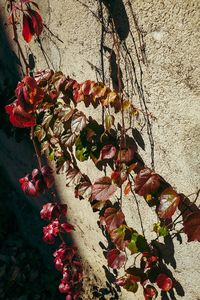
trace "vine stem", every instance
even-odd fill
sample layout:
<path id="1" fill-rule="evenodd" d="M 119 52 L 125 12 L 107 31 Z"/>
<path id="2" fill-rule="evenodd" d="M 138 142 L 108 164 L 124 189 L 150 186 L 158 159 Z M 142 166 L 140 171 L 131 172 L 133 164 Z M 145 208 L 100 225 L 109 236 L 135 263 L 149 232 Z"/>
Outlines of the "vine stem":
<path id="1" fill-rule="evenodd" d="M 33 144 L 37 159 L 40 172 L 42 168 L 42 166 L 41 160 L 40 153 L 36 144 L 34 136 L 34 127 L 31 127 L 31 139 Z"/>
<path id="2" fill-rule="evenodd" d="M 59 231 L 58 235 L 60 239 L 62 242 L 62 243 L 66 243 L 65 242 L 60 232 Z"/>
<path id="3" fill-rule="evenodd" d="M 18 39 L 17 29 L 15 23 L 14 16 L 12 11 L 13 9 L 13 5 L 12 0 L 9 0 L 10 5 L 11 9 L 12 26 L 14 37 L 13 39 L 17 45 L 19 51 L 21 55 L 21 56 L 26 68 L 26 73 L 28 76 L 29 70 L 29 64 L 28 64 L 22 49 Z"/>

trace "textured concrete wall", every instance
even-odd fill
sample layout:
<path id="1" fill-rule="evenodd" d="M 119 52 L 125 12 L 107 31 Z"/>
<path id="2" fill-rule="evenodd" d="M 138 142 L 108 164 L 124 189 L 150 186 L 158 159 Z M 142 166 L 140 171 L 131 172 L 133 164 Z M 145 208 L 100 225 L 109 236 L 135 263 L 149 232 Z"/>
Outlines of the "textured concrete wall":
<path id="1" fill-rule="evenodd" d="M 143 89 L 146 103 L 150 112 L 155 116 L 156 120 L 151 119 L 154 149 L 155 170 L 165 178 L 177 191 L 187 195 L 193 193 L 199 188 L 200 176 L 200 120 L 199 112 L 200 80 L 199 58 L 200 48 L 200 1 L 192 0 L 165 1 L 159 0 L 131 0 L 133 11 L 144 38 L 143 44 L 146 50 L 146 65 L 141 63 L 143 72 Z M 39 3 L 43 13 L 45 22 L 49 29 L 64 42 L 60 41 L 46 30 L 41 39 L 42 45 L 48 56 L 47 61 L 52 68 L 59 69 L 80 81 L 87 79 L 97 80 L 101 78 L 101 24 L 93 14 L 98 14 L 98 6 L 97 1 L 93 0 L 84 1 L 88 8 L 82 5 L 79 1 L 72 0 L 46 1 Z M 65 179 L 57 176 L 56 181 L 57 189 L 62 200 L 69 205 L 69 217 L 72 223 L 78 224 L 74 236 L 83 258 L 91 265 L 96 276 L 104 281 L 104 270 L 102 266 L 106 263 L 99 245 L 99 240 L 106 244 L 96 223 L 97 219 L 87 202 L 75 200 L 71 189 L 65 187 Z M 168 249 L 167 257 L 170 269 L 183 288 L 185 294 L 181 296 L 175 292 L 175 296 L 168 299 L 179 299 L 196 300 L 200 298 L 199 288 L 200 284 L 200 257 L 199 244 L 196 242 L 187 244 L 185 236 L 181 245 L 174 239 L 174 246 Z M 127 45 L 135 64 L 137 79 L 141 80 L 135 49 L 132 36 L 136 44 L 136 48 L 140 50 L 137 29 L 129 6 L 126 1 L 115 1 L 117 5 L 115 11 L 116 21 L 118 16 L 119 25 L 122 39 L 122 46 Z M 136 210 L 136 206 L 132 199 L 128 199 L 122 203 L 129 225 L 141 231 Z M 140 207 L 143 215 L 145 231 L 148 237 L 153 237 L 151 225 L 156 219 L 155 215 L 141 198 Z M 145 150 L 140 150 L 141 155 L 144 159 L 147 165 L 151 166 L 151 150 L 146 126 L 142 132 L 145 143 Z M 33 41 L 30 46 L 36 58 L 36 68 L 42 68 L 47 66 L 40 47 Z M 135 296 L 129 293 L 124 292 L 120 299 L 143 299 L 140 294 Z M 108 53 L 104 52 L 106 79 L 109 75 L 109 68 Z M 131 72 L 126 76 L 124 67 L 122 67 L 124 82 L 131 86 Z M 112 46 L 111 38 L 108 33 L 105 38 L 105 44 L 108 48 Z M 138 95 L 132 95 L 134 104 L 139 105 Z M 94 169 L 92 164 L 85 170 L 91 173 Z M 98 120 L 101 112 L 95 116 Z M 27 53 L 31 52 L 27 46 Z M 137 125 L 138 131 L 142 128 Z"/>

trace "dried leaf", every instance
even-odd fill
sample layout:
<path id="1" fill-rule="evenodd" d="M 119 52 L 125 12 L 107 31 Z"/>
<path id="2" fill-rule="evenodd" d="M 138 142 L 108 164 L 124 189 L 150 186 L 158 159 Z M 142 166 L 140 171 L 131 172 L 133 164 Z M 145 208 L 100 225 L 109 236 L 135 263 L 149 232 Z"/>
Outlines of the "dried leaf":
<path id="1" fill-rule="evenodd" d="M 41 154 L 44 154 L 47 149 L 48 151 L 49 147 L 49 142 L 47 141 L 43 141 L 45 142 L 42 142 L 40 146 L 41 148 Z"/>
<path id="2" fill-rule="evenodd" d="M 110 115 L 111 114 L 106 114 L 105 119 L 105 128 L 107 132 L 108 130 L 109 134 L 111 129 L 114 124 L 114 120 L 115 120 L 114 116 Z"/>
<path id="3" fill-rule="evenodd" d="M 60 158 L 56 163 L 56 173 L 59 174 L 66 174 L 70 167 L 70 162 L 71 161 L 67 160 Z"/>
<path id="4" fill-rule="evenodd" d="M 62 121 L 58 119 L 56 119 L 53 126 L 53 132 L 56 137 L 60 137 L 64 131 L 64 125 Z"/>
<path id="5" fill-rule="evenodd" d="M 95 200 L 101 201 L 105 201 L 109 200 L 110 197 L 116 192 L 117 188 L 117 186 L 112 184 L 112 182 L 111 178 L 105 176 L 99 179 L 93 184 L 92 189 L 92 199 Z"/>
<path id="6" fill-rule="evenodd" d="M 67 149 L 67 147 L 71 148 L 74 144 L 77 138 L 76 134 L 71 132 L 71 130 L 69 130 L 65 133 L 67 134 L 62 135 L 61 138 L 61 142 Z"/>
<path id="7" fill-rule="evenodd" d="M 118 94 L 114 91 L 109 92 L 107 95 L 106 93 L 106 97 L 104 97 L 100 100 L 103 106 L 107 106 L 112 103 L 114 103 L 118 98 Z"/>
<path id="8" fill-rule="evenodd" d="M 85 198 L 90 199 L 92 191 L 92 186 L 90 181 L 85 181 L 81 182 L 77 187 L 76 185 L 75 192 L 75 197 L 81 199 Z"/>
<path id="9" fill-rule="evenodd" d="M 48 111 L 46 112 L 45 112 L 42 122 L 42 127 L 43 125 L 46 130 L 49 128 L 51 120 L 53 119 L 53 115 Z"/>
<path id="10" fill-rule="evenodd" d="M 71 125 L 71 129 L 72 133 L 76 134 L 77 135 L 81 132 L 86 125 L 86 119 L 87 121 L 86 117 L 83 112 L 79 111 L 75 112 L 72 118 Z"/>
<path id="11" fill-rule="evenodd" d="M 39 142 L 42 142 L 45 137 L 46 137 L 46 133 L 44 129 L 41 125 L 37 125 L 34 130 L 34 136 L 36 136 Z"/>
<path id="12" fill-rule="evenodd" d="M 162 219 L 170 219 L 173 215 L 175 213 L 176 209 L 180 202 L 180 196 L 171 188 L 166 188 L 162 193 L 159 198 L 160 200 L 160 204 L 158 208 L 158 216 Z"/>
<path id="13" fill-rule="evenodd" d="M 80 181 L 82 176 L 81 172 L 79 171 L 80 170 L 75 168 L 71 168 L 67 171 L 66 176 L 66 186 L 69 186 L 71 184 L 75 184 L 75 185 L 79 184 Z"/>

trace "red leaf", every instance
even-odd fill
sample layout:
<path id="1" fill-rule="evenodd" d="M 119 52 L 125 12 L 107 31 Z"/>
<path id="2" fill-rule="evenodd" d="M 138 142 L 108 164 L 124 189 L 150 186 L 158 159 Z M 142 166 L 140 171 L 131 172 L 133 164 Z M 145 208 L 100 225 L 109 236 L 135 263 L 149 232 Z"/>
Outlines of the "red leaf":
<path id="1" fill-rule="evenodd" d="M 23 14 L 23 24 L 22 33 L 24 40 L 28 43 L 30 42 L 34 34 L 34 33 L 31 17 L 29 15 L 25 14 Z"/>
<path id="2" fill-rule="evenodd" d="M 15 91 L 16 96 L 18 100 L 19 105 L 23 108 L 22 109 L 28 113 L 33 113 L 41 102 L 42 102 L 44 97 L 44 93 L 42 89 L 37 86 L 37 83 L 35 79 L 29 76 L 25 76 L 21 82 L 19 82 Z"/>
<path id="3" fill-rule="evenodd" d="M 30 196 L 37 197 L 38 195 L 38 191 L 36 191 L 36 189 L 32 182 L 28 181 L 29 180 L 25 181 L 27 180 L 22 181 L 22 177 L 19 181 L 21 184 L 22 189 L 24 193 Z"/>
<path id="4" fill-rule="evenodd" d="M 124 189 L 124 194 L 127 195 L 128 195 L 131 189 L 131 184 L 129 181 Z"/>
<path id="5" fill-rule="evenodd" d="M 43 176 L 43 178 L 45 182 L 47 189 L 51 188 L 53 186 L 54 182 L 53 170 L 48 166 L 46 165 L 41 168 L 41 172 Z"/>
<path id="6" fill-rule="evenodd" d="M 101 150 L 100 158 L 103 159 L 111 159 L 115 156 L 116 152 L 117 152 L 116 147 L 115 147 L 111 144 L 107 145 L 105 145 Z"/>
<path id="7" fill-rule="evenodd" d="M 108 266 L 112 268 L 113 269 L 119 269 L 124 265 L 126 261 L 126 257 L 125 253 L 120 251 L 117 249 L 113 249 L 109 251 L 108 250 L 107 257 Z"/>
<path id="8" fill-rule="evenodd" d="M 149 300 L 153 299 L 154 296 L 156 298 L 158 293 L 154 286 L 150 285 L 147 285 L 144 289 L 144 294 L 145 300 Z"/>
<path id="9" fill-rule="evenodd" d="M 95 83 L 94 81 L 86 80 L 83 84 L 82 82 L 81 89 L 82 91 L 85 96 L 91 95 L 92 91 L 92 87 L 93 87 Z"/>
<path id="10" fill-rule="evenodd" d="M 134 158 L 135 156 L 135 150 L 133 148 L 129 148 L 127 149 L 123 149 L 118 152 L 118 160 L 121 162 L 125 162 L 126 164 L 130 164 Z"/>
<path id="11" fill-rule="evenodd" d="M 186 220 L 184 220 L 184 229 L 183 229 L 185 233 L 186 233 L 188 238 L 188 242 L 197 240 L 198 241 L 200 242 L 200 211 L 196 211 L 191 213 L 186 217 Z"/>
<path id="12" fill-rule="evenodd" d="M 51 220 L 60 218 L 61 216 L 65 216 L 67 212 L 67 205 L 63 204 L 51 203 L 47 203 L 45 204 L 44 204 L 40 212 L 40 217 L 45 220 L 46 219 L 51 221 Z"/>
<path id="13" fill-rule="evenodd" d="M 122 211 L 118 209 L 111 207 L 110 207 L 105 210 L 103 219 L 104 219 L 106 226 L 108 232 L 110 232 L 115 229 L 117 228 L 124 223 L 125 219 L 125 217 Z"/>
<path id="14" fill-rule="evenodd" d="M 41 33 L 43 29 L 43 21 L 41 16 L 37 11 L 30 9 L 28 9 L 28 12 L 31 17 L 32 21 L 33 30 L 36 35 L 39 36 Z"/>
<path id="15" fill-rule="evenodd" d="M 161 194 L 159 198 L 160 200 L 160 204 L 158 208 L 158 216 L 162 219 L 170 219 L 175 212 L 178 205 L 179 205 L 180 199 L 179 195 L 171 188 L 166 188 Z"/>
<path id="16" fill-rule="evenodd" d="M 72 231 L 73 230 L 75 230 L 73 225 L 72 225 L 69 223 L 63 223 L 62 225 L 61 223 L 61 228 L 66 232 L 68 233 Z"/>
<path id="17" fill-rule="evenodd" d="M 143 168 L 137 175 L 135 181 L 135 188 L 134 188 L 136 193 L 141 196 L 145 196 L 148 194 L 150 194 L 158 189 L 160 185 L 160 176 L 154 173 L 151 169 L 147 168 Z"/>
<path id="18" fill-rule="evenodd" d="M 163 291 L 168 291 L 172 288 L 173 284 L 171 278 L 168 277 L 165 273 L 161 273 L 161 275 L 160 273 L 156 279 L 156 282 L 159 288 Z"/>
<path id="19" fill-rule="evenodd" d="M 99 179 L 93 184 L 92 189 L 92 200 L 105 201 L 106 201 L 114 194 L 117 189 L 117 186 L 112 184 L 111 178 L 105 176 Z"/>
<path id="20" fill-rule="evenodd" d="M 20 105 L 19 105 L 17 100 L 12 103 L 12 104 L 5 106 L 5 109 L 6 111 L 9 115 L 9 120 L 12 125 L 16 127 L 24 128 L 25 127 L 31 127 L 36 125 L 36 122 L 35 117 L 25 112 Z"/>
<path id="21" fill-rule="evenodd" d="M 123 224 L 118 228 L 117 228 L 112 231 L 111 230 L 110 236 L 115 245 L 121 250 L 125 250 L 123 249 L 129 244 L 131 237 L 132 232 L 131 228 L 130 228 L 124 224 Z"/>

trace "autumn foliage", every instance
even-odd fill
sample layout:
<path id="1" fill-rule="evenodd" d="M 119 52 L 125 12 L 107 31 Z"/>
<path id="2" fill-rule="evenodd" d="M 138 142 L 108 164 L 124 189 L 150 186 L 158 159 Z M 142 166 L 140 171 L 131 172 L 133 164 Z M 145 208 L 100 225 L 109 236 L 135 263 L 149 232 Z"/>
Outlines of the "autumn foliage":
<path id="1" fill-rule="evenodd" d="M 166 292 L 173 288 L 174 282 L 163 268 L 160 256 L 153 242 L 149 242 L 144 235 L 128 225 L 122 207 L 122 201 L 124 196 L 136 199 L 136 195 L 140 196 L 149 206 L 153 207 L 159 221 L 153 226 L 153 230 L 157 235 L 157 240 L 160 236 L 164 237 L 170 233 L 170 226 L 182 200 L 180 196 L 158 173 L 146 166 L 138 154 L 133 138 L 128 135 L 124 124 L 117 126 L 115 119 L 117 113 L 122 115 L 127 114 L 131 121 L 139 116 L 139 111 L 124 94 L 112 89 L 101 82 L 87 80 L 81 83 L 59 72 L 47 69 L 35 73 L 33 77 L 28 74 L 19 82 L 15 91 L 16 99 L 5 107 L 12 125 L 19 128 L 31 127 L 32 137 L 35 149 L 39 145 L 38 169 L 36 168 L 29 174 L 19 180 L 22 189 L 27 196 L 38 197 L 51 189 L 54 183 L 54 176 L 53 171 L 50 167 L 41 165 L 41 156 L 45 155 L 49 160 L 55 162 L 55 171 L 58 175 L 64 173 L 66 186 L 74 186 L 74 196 L 80 200 L 87 199 L 90 203 L 94 212 L 99 212 L 99 226 L 109 239 L 109 248 L 106 255 L 108 266 L 113 269 L 118 270 L 124 267 L 124 275 L 116 279 L 115 283 L 128 291 L 136 293 L 140 284 L 143 290 L 144 300 L 156 299 L 158 293 L 156 289 Z M 61 242 L 59 247 L 53 254 L 56 269 L 63 275 L 59 288 L 60 292 L 66 294 L 66 300 L 79 299 L 83 274 L 82 265 L 74 245 L 67 245 L 63 237 L 75 229 L 73 225 L 63 220 L 67 212 L 67 206 L 53 202 L 45 204 L 40 213 L 41 218 L 49 222 L 43 229 L 43 240 L 50 245 L 60 238 Z M 30 42 L 34 35 L 38 37 L 41 33 L 43 28 L 43 22 L 36 3 L 30 0 L 22 0 L 24 8 L 22 12 L 23 24 L 22 34 L 26 42 Z M 199 221 L 200 217 L 199 212 L 191 212 L 184 221 L 184 231 L 188 237 L 188 241 L 200 240 L 199 231 L 200 225 Z M 94 167 L 101 171 L 107 170 L 106 174 L 94 180 L 90 179 L 89 174 L 84 174 L 81 169 L 81 163 L 88 161 L 92 161 Z M 100 107 L 104 110 L 102 125 L 93 118 L 91 111 Z M 126 264 L 130 255 L 139 256 L 139 264 L 126 268 Z M 20 7 L 15 3 L 12 13 L 15 19 Z M 83 112 L 80 108 L 80 103 L 85 106 L 87 113 Z"/>

